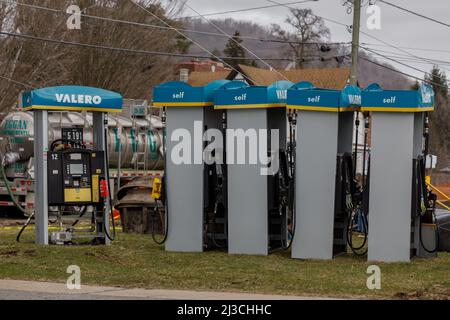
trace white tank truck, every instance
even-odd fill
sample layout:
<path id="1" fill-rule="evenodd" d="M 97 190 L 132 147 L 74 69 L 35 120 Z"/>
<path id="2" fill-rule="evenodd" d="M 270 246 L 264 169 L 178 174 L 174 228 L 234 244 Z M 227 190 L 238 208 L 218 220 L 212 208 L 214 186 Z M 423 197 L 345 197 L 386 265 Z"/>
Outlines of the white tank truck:
<path id="1" fill-rule="evenodd" d="M 145 199 L 140 196 L 141 202 L 153 202 L 150 193 L 154 176 L 161 175 L 164 166 L 163 143 L 163 124 L 161 120 L 161 109 L 150 107 L 142 100 L 124 100 L 123 112 L 107 116 L 109 131 L 108 143 L 110 170 L 111 179 L 114 180 L 112 194 L 116 196 L 120 191 L 122 199 L 130 191 L 137 188 L 149 195 Z M 10 183 L 11 189 L 21 205 L 31 211 L 34 207 L 34 182 L 33 149 L 34 142 L 33 133 L 33 116 L 31 112 L 13 111 L 6 115 L 0 125 L 0 152 L 1 160 L 5 156 L 9 164 L 5 168 L 6 176 Z M 87 148 L 91 147 L 93 142 L 92 127 L 92 114 L 75 112 L 49 112 L 49 147 L 54 140 L 61 139 L 61 128 L 83 128 L 83 141 Z M 15 208 L 5 187 L 4 179 L 0 178 L 0 212 L 6 212 Z M 141 203 L 148 206 L 152 204 Z"/>

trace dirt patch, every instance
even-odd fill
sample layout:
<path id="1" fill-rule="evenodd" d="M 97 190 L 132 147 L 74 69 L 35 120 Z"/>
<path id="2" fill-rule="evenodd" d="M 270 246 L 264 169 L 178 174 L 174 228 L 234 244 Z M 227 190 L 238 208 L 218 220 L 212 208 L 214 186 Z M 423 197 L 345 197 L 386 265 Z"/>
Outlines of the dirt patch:
<path id="1" fill-rule="evenodd" d="M 5 257 L 14 257 L 18 256 L 19 250 L 10 250 L 8 251 L 0 252 L 0 256 Z"/>
<path id="2" fill-rule="evenodd" d="M 27 249 L 29 250 L 26 250 L 22 253 L 27 256 L 31 256 L 33 257 L 37 256 L 37 251 L 32 249 Z"/>
<path id="3" fill-rule="evenodd" d="M 419 290 L 411 292 L 400 292 L 395 294 L 394 297 L 398 299 L 409 300 L 450 300 L 450 288 L 445 287 L 440 285 L 435 285 L 430 288 L 423 290 Z"/>
<path id="4" fill-rule="evenodd" d="M 112 256 L 104 252 L 85 252 L 85 255 L 90 256 L 102 261 L 105 261 L 117 264 L 123 265 L 127 265 L 126 263 L 122 262 L 119 258 L 115 257 Z"/>

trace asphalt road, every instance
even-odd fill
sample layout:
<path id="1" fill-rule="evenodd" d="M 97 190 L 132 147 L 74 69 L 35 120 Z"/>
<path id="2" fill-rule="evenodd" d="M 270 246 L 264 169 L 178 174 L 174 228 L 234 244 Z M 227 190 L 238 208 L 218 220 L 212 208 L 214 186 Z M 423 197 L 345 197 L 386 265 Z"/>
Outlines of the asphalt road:
<path id="1" fill-rule="evenodd" d="M 289 296 L 256 294 L 246 293 L 218 292 L 198 291 L 176 290 L 148 289 L 134 289 L 114 287 L 90 286 L 81 285 L 81 290 L 69 290 L 64 283 L 39 282 L 33 281 L 5 280 L 0 280 L 0 300 L 322 300 L 331 298 L 323 297 Z"/>

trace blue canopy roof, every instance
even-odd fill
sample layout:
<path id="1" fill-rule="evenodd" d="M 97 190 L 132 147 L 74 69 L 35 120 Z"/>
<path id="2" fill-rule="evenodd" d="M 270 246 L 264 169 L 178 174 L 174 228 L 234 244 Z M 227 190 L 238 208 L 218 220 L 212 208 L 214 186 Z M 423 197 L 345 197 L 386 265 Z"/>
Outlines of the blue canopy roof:
<path id="1" fill-rule="evenodd" d="M 347 86 L 342 90 L 338 90 L 315 88 L 310 82 L 303 81 L 293 86 L 288 90 L 287 99 L 287 107 L 290 109 L 317 111 L 340 112 L 353 110 L 361 105 L 361 90 L 355 86 Z"/>
<path id="2" fill-rule="evenodd" d="M 243 109 L 260 108 L 285 107 L 287 95 L 287 91 L 294 83 L 287 81 L 278 81 L 267 87 L 265 86 L 249 86 L 243 82 L 239 81 L 240 85 L 236 81 L 234 86 L 229 86 L 231 85 L 224 86 L 215 92 L 215 101 L 214 99 L 215 109 Z"/>
<path id="3" fill-rule="evenodd" d="M 206 106 L 212 106 L 214 98 L 214 91 L 231 82 L 227 80 L 216 80 L 202 87 L 194 87 L 184 82 L 177 81 L 164 83 L 155 87 L 153 93 L 153 105 L 166 107 L 175 106 L 193 106 L 197 107 Z"/>
<path id="4" fill-rule="evenodd" d="M 362 111 L 397 112 L 422 112 L 434 110 L 434 92 L 431 86 L 424 84 L 421 85 L 418 90 L 384 90 L 377 84 L 370 84 L 362 93 Z"/>
<path id="5" fill-rule="evenodd" d="M 34 110 L 38 109 L 45 110 L 72 111 L 116 112 L 121 112 L 122 108 L 123 100 L 122 96 L 118 93 L 98 88 L 79 86 L 57 86 L 38 89 L 27 92 L 21 93 L 19 106 L 26 110 Z"/>

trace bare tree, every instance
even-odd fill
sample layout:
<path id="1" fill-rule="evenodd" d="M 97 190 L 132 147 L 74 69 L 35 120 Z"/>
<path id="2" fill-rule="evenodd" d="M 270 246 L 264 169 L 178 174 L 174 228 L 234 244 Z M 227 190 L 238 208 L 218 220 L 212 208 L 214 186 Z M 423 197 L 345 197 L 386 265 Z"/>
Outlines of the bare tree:
<path id="1" fill-rule="evenodd" d="M 99 87 L 120 92 L 130 98 L 139 98 L 148 97 L 151 86 L 174 77 L 174 62 L 172 58 L 158 55 L 151 55 L 86 47 L 11 37 L 0 36 L 0 76 L 16 80 L 35 87 L 73 84 Z M 76 2 L 86 15 L 105 17 L 103 20 L 82 16 L 81 30 L 67 30 L 66 22 L 69 17 L 65 9 L 74 2 L 70 0 L 22 0 L 21 3 L 51 8 L 59 11 L 49 11 L 18 5 L 0 5 L 0 26 L 2 31 L 7 31 L 44 38 L 100 46 L 163 52 L 186 52 L 190 43 L 178 37 L 175 31 L 162 28 L 154 28 L 120 23 L 111 19 L 129 21 L 164 26 L 160 21 L 131 2 L 120 0 L 80 0 Z M 143 0 L 139 2 L 161 19 L 176 28 L 182 28 L 182 24 L 172 18 L 178 14 L 179 3 L 171 0 L 165 7 L 158 0 Z M 20 91 L 30 89 L 13 82 L 0 78 L 0 111 L 10 109 L 14 104 Z"/>
<path id="2" fill-rule="evenodd" d="M 300 68 L 303 68 L 305 57 L 309 54 L 311 54 L 318 49 L 323 49 L 320 47 L 304 44 L 308 42 L 320 42 L 329 40 L 330 35 L 330 31 L 325 25 L 323 19 L 313 14 L 311 9 L 290 9 L 291 14 L 285 21 L 295 29 L 294 33 L 289 33 L 276 24 L 272 24 L 272 34 L 278 38 L 287 41 L 291 41 L 289 44 L 291 54 Z"/>

